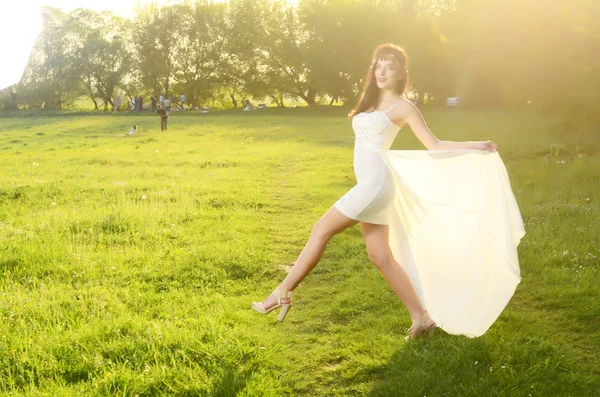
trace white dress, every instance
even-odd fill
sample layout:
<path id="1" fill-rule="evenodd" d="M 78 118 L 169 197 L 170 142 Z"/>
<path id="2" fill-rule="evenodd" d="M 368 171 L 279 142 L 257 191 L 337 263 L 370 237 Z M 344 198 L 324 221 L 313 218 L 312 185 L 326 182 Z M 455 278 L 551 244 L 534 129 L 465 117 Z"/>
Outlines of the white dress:
<path id="1" fill-rule="evenodd" d="M 389 245 L 393 256 L 407 274 L 422 304 L 439 327 L 449 333 L 476 337 L 484 334 L 499 316 L 508 303 L 520 281 L 520 271 L 517 253 L 517 247 L 525 232 L 521 215 L 510 184 L 506 169 L 498 153 L 475 150 L 389 150 L 400 128 L 393 123 L 386 114 L 391 108 L 386 112 L 378 111 L 356 114 L 351 121 L 355 134 L 354 166 L 357 184 L 333 205 L 349 218 L 364 222 L 389 225 Z"/>
<path id="2" fill-rule="evenodd" d="M 390 148 L 400 128 L 391 121 L 387 113 L 401 102 L 399 102 L 389 107 L 386 112 L 378 111 L 359 113 L 352 118 L 352 125 L 355 135 L 354 158 L 354 168 L 357 184 L 334 204 L 337 209 L 348 217 L 359 221 L 377 224 L 389 224 L 388 210 L 394 195 L 394 186 L 391 176 L 381 155 L 382 150 L 386 150 Z"/>

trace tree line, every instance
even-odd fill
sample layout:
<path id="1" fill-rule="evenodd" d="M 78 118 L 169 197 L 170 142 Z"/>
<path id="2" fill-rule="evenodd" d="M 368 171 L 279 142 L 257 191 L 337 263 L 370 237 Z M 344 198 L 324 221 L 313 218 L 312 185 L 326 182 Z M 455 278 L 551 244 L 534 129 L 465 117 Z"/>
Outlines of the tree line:
<path id="1" fill-rule="evenodd" d="M 128 96 L 185 94 L 189 103 L 198 106 L 209 103 L 238 108 L 243 98 L 266 100 L 283 107 L 291 99 L 304 101 L 309 106 L 355 101 L 360 93 L 373 50 L 379 43 L 390 42 L 404 47 L 410 56 L 409 68 L 414 94 L 441 104 L 448 96 L 459 96 L 466 106 L 536 106 L 552 109 L 567 103 L 572 107 L 592 109 L 600 103 L 597 87 L 600 64 L 600 29 L 595 21 L 600 14 L 600 3 L 592 0 L 572 0 L 568 3 L 552 0 L 301 0 L 294 6 L 283 0 L 233 0 L 218 3 L 207 0 L 189 0 L 160 7 L 155 2 L 138 7 L 133 18 L 123 18 L 112 13 L 78 9 L 68 12 L 52 7 L 43 7 L 43 28 L 33 50 L 22 81 L 2 96 L 5 102 L 12 101 L 25 108 L 67 109 L 85 95 L 97 110 L 112 109 L 117 91 Z"/>

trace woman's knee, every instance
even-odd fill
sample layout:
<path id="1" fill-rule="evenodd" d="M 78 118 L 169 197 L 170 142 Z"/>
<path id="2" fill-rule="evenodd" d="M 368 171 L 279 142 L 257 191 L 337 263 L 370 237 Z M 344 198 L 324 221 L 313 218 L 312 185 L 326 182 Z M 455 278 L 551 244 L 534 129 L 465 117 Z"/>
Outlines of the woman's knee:
<path id="1" fill-rule="evenodd" d="M 391 256 L 389 253 L 382 250 L 374 249 L 367 250 L 369 260 L 377 269 L 381 270 L 386 268 L 392 263 Z"/>
<path id="2" fill-rule="evenodd" d="M 324 243 L 327 243 L 335 234 L 335 232 L 326 226 L 328 225 L 321 219 L 315 223 L 311 231 L 311 239 Z"/>

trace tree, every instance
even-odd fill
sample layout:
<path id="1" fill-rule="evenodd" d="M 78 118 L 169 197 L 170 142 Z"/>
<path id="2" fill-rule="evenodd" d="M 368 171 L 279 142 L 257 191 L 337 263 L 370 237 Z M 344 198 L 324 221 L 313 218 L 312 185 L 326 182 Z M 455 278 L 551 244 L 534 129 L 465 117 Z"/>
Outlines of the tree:
<path id="1" fill-rule="evenodd" d="M 132 56 L 125 46 L 125 38 L 127 34 L 125 21 L 109 12 L 98 13 L 83 9 L 78 9 L 69 14 L 69 19 L 67 23 L 68 29 L 72 38 L 77 44 L 74 68 L 94 104 L 96 111 L 99 107 L 98 100 L 102 100 L 104 109 L 107 110 L 109 105 L 114 108 L 113 100 L 115 89 L 122 84 L 131 64 Z"/>
<path id="2" fill-rule="evenodd" d="M 42 10 L 43 25 L 38 39 L 35 44 L 26 69 L 22 83 L 22 88 L 28 100 L 30 107 L 42 107 L 48 109 L 63 109 L 66 103 L 73 100 L 80 94 L 81 90 L 74 67 L 74 47 L 67 33 L 66 23 L 67 15 L 59 9 L 45 6 Z"/>
<path id="3" fill-rule="evenodd" d="M 178 8 L 171 6 L 159 8 L 155 1 L 137 9 L 137 13 L 133 25 L 133 36 L 137 53 L 135 65 L 139 70 L 142 82 L 147 89 L 154 93 L 161 93 L 170 96 L 170 87 L 173 80 L 176 48 L 177 42 L 180 16 L 177 12 Z"/>
<path id="4" fill-rule="evenodd" d="M 190 4 L 173 6 L 173 14 L 178 16 L 177 22 L 176 43 L 174 51 L 174 85 L 180 93 L 186 93 L 188 104 L 199 105 L 212 95 L 216 87 L 226 84 L 217 77 L 223 65 L 224 52 L 227 35 L 224 18 L 226 4 L 213 3 L 203 0 Z"/>

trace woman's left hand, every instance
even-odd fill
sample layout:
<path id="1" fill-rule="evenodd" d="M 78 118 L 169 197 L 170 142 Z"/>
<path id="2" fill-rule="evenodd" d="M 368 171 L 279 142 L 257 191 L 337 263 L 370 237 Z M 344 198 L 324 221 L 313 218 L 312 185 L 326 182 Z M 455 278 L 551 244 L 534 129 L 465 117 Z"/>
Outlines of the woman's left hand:
<path id="1" fill-rule="evenodd" d="M 494 142 L 490 140 L 486 140 L 488 141 L 484 141 L 480 142 L 481 148 L 481 150 L 484 150 L 492 152 L 496 152 L 497 150 L 497 144 Z"/>

